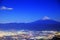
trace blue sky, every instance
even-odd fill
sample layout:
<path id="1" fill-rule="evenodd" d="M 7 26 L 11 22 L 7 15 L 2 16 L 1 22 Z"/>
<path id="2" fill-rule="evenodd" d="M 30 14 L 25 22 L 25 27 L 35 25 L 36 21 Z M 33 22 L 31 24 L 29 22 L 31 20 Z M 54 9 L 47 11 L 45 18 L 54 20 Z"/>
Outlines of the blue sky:
<path id="1" fill-rule="evenodd" d="M 46 16 L 50 17 L 50 18 L 55 20 L 60 21 L 60 1 L 58 0 L 4 0 L 0 2 L 0 7 L 1 11 L 0 9 L 0 23 L 4 23 L 17 22 L 31 22 L 42 19 L 45 15 Z M 1 9 L 1 8 L 5 7 L 7 8 L 3 10 L 4 9 Z M 8 8 L 13 8 L 11 9 Z"/>

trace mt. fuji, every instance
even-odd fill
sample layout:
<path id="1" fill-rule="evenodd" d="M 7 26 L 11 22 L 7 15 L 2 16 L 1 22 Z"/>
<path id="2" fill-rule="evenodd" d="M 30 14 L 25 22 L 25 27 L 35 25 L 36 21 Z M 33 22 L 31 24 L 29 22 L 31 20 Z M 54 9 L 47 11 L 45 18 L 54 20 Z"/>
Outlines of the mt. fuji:
<path id="1" fill-rule="evenodd" d="M 45 16 L 43 19 L 45 20 L 38 20 L 34 22 L 28 23 L 11 23 L 1 24 L 0 22 L 0 30 L 12 30 L 10 29 L 19 30 L 24 30 L 22 29 L 27 30 L 34 30 L 38 31 L 36 30 L 43 31 L 45 30 L 50 31 L 48 30 L 55 31 L 60 31 L 60 22 L 55 21 L 50 19 L 50 18 Z"/>

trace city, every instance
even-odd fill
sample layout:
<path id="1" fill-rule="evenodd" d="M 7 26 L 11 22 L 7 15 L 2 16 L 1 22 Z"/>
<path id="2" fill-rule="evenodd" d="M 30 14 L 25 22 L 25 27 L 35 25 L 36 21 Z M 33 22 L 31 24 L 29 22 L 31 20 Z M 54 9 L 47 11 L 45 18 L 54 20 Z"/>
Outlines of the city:
<path id="1" fill-rule="evenodd" d="M 60 32 L 54 31 L 29 31 L 25 30 L 27 31 L 21 30 L 19 31 L 0 31 L 0 40 L 52 40 L 53 37 L 57 35 L 59 38 L 60 36 Z"/>

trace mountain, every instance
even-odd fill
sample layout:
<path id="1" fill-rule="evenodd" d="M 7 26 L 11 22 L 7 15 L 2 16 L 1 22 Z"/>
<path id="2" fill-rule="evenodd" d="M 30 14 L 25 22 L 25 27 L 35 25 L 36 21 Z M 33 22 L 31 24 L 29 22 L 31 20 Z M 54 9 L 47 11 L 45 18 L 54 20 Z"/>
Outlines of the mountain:
<path id="1" fill-rule="evenodd" d="M 40 30 L 38 31 L 47 30 L 51 30 L 52 32 L 52 30 L 56 31 L 60 31 L 60 22 L 59 22 L 52 20 L 48 19 L 50 20 L 38 20 L 34 22 L 28 23 L 11 23 L 1 24 L 0 22 L 0 30 L 24 30 L 22 29 L 27 30 Z"/>
<path id="2" fill-rule="evenodd" d="M 52 30 L 59 31 L 60 29 L 60 22 L 59 22 L 52 20 L 40 20 L 30 23 L 34 26 L 30 28 L 35 28 L 35 30 Z"/>

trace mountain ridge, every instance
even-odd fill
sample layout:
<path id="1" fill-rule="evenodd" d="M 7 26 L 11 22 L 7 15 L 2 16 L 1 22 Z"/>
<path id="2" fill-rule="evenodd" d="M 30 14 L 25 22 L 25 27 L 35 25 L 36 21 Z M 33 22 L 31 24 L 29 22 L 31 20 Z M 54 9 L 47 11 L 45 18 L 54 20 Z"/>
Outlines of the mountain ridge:
<path id="1" fill-rule="evenodd" d="M 60 22 L 59 22 L 52 20 L 37 20 L 37 21 L 29 23 L 11 23 L 1 24 L 0 22 L 0 29 L 3 30 L 12 30 L 10 29 L 20 30 L 24 29 L 25 30 L 41 30 L 39 31 L 44 30 L 54 30 L 58 31 L 56 30 L 60 31 Z"/>

